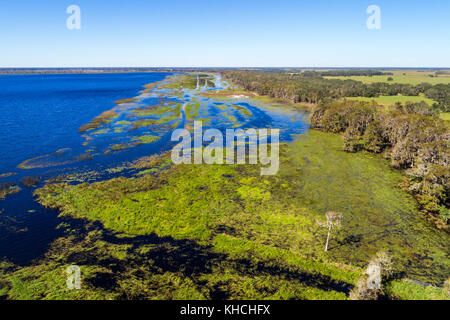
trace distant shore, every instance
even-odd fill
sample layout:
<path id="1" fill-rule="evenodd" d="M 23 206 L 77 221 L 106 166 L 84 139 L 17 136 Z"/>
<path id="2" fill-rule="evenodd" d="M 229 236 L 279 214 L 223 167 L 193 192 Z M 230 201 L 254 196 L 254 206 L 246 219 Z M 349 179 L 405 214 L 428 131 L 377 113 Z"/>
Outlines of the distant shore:
<path id="1" fill-rule="evenodd" d="M 88 74 L 111 73 L 127 73 L 150 72 L 168 72 L 181 71 L 180 69 L 168 68 L 0 68 L 0 75 L 20 75 L 43 74 Z"/>
<path id="2" fill-rule="evenodd" d="M 450 68 L 345 68 L 319 67 L 315 68 L 309 67 L 286 67 L 282 68 L 258 67 L 117 67 L 94 67 L 90 68 L 86 67 L 77 68 L 0 68 L 0 75 L 21 75 L 44 74 L 87 74 L 110 73 L 127 73 L 150 72 L 220 72 L 228 70 L 235 70 L 248 71 L 255 70 L 268 71 L 273 70 L 290 72 L 310 70 L 400 70 L 437 71 L 450 71 Z"/>
<path id="3" fill-rule="evenodd" d="M 44 74 L 88 74 L 111 73 L 131 73 L 154 72 L 217 72 L 234 69 L 236 68 L 182 68 L 160 67 L 139 67 L 134 68 L 130 67 L 124 68 L 110 68 L 106 67 L 104 68 L 0 68 L 0 75 L 21 75 Z M 247 70 L 246 68 L 241 70 Z"/>

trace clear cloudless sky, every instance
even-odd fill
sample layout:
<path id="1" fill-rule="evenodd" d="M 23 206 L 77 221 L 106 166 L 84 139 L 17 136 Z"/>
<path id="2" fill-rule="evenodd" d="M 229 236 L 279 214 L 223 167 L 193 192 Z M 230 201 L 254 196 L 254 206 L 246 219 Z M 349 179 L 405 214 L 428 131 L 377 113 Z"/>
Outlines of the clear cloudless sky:
<path id="1" fill-rule="evenodd" d="M 269 0 L 69 0 L 1 0 L 0 13 L 0 67 L 111 67 L 130 66 L 153 67 L 239 67 L 248 66 L 271 67 L 450 67 L 450 1 L 446 0 Z M 66 28 L 67 7 L 74 4 L 81 8 L 81 30 L 70 30 Z M 369 5 L 378 5 L 381 10 L 381 30 L 369 30 L 366 26 L 367 15 L 366 10 Z"/>

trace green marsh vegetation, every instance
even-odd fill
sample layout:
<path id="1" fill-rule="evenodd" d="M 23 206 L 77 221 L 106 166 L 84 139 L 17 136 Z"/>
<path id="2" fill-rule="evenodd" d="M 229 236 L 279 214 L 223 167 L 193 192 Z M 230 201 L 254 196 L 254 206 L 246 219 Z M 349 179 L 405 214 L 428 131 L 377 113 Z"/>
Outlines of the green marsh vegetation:
<path id="1" fill-rule="evenodd" d="M 399 279 L 407 276 L 441 285 L 449 268 L 445 243 L 446 235 L 418 216 L 415 201 L 398 186 L 403 181 L 400 173 L 389 168 L 389 164 L 378 156 L 368 153 L 350 154 L 342 151 L 343 141 L 339 135 L 311 131 L 291 145 L 283 145 L 281 170 L 278 176 L 260 177 L 258 167 L 245 165 L 223 166 L 181 165 L 131 178 L 120 178 L 88 184 L 70 185 L 64 183 L 50 184 L 36 191 L 39 202 L 48 207 L 59 209 L 63 217 L 72 217 L 91 225 L 83 236 L 74 231 L 71 236 L 61 238 L 58 243 L 70 242 L 48 255 L 57 270 L 62 270 L 67 264 L 77 263 L 88 270 L 86 297 L 141 298 L 199 298 L 346 299 L 372 256 L 381 249 L 387 248 L 394 261 L 397 280 L 389 283 L 387 294 L 392 298 L 412 299 L 418 290 L 429 298 L 444 297 L 441 289 L 424 290 Z M 317 224 L 331 208 L 345 212 L 342 227 L 331 239 L 328 252 L 322 252 L 327 232 Z M 25 277 L 27 267 L 4 276 L 9 285 L 8 297 L 14 297 L 17 289 L 11 279 Z M 168 161 L 167 156 L 153 158 L 144 166 L 157 167 Z M 42 286 L 33 289 L 51 299 Z M 92 228 L 95 223 L 101 223 L 102 228 Z"/>
<path id="2" fill-rule="evenodd" d="M 10 172 L 6 173 L 0 174 L 0 179 L 9 177 L 13 176 L 17 174 L 16 172 Z"/>
<path id="3" fill-rule="evenodd" d="M 136 102 L 140 100 L 137 98 L 123 98 L 125 99 L 121 99 L 114 102 L 116 104 L 117 104 L 131 103 Z"/>
<path id="4" fill-rule="evenodd" d="M 80 132 L 86 132 L 83 136 L 86 140 L 82 145 L 88 147 L 95 144 L 96 138 L 104 138 L 105 136 L 115 142 L 110 144 L 103 152 L 103 154 L 109 154 L 113 151 L 120 151 L 160 140 L 160 135 L 177 126 L 181 116 L 181 104 L 170 99 L 164 96 L 160 97 L 158 91 L 158 86 L 166 83 L 163 81 L 156 84 L 144 85 L 145 90 L 138 97 L 122 99 L 114 102 L 120 106 L 105 112 L 95 118 L 91 123 L 84 125 L 80 128 Z M 156 104 L 152 103 L 148 106 L 145 99 L 150 97 L 157 98 Z"/>
<path id="5" fill-rule="evenodd" d="M 117 113 L 113 110 L 109 110 L 104 112 L 100 115 L 95 118 L 89 123 L 84 125 L 79 128 L 79 132 L 84 132 L 96 129 L 108 123 L 112 119 L 117 117 Z"/>
<path id="6" fill-rule="evenodd" d="M 449 211 L 450 171 L 448 164 L 450 160 L 450 154 L 448 150 L 450 128 L 448 123 L 438 118 L 400 112 L 383 111 L 375 105 L 361 102 L 338 102 L 327 104 L 319 104 L 313 111 L 311 118 L 311 124 L 313 128 L 318 128 L 325 131 L 337 133 L 343 133 L 345 139 L 344 150 L 351 152 L 365 150 L 377 153 L 383 153 L 385 157 L 390 159 L 391 165 L 396 168 L 405 170 L 408 179 L 404 182 L 416 198 L 422 209 L 439 217 L 442 221 L 438 225 L 443 228 L 447 228 L 450 215 Z"/>
<path id="7" fill-rule="evenodd" d="M 16 184 L 8 182 L 2 182 L 4 183 L 0 183 L 0 200 L 4 199 L 6 196 L 12 194 L 20 192 L 21 189 Z"/>
<path id="8" fill-rule="evenodd" d="M 450 120 L 450 112 L 445 112 L 447 113 L 441 113 L 440 116 L 441 119 L 448 121 Z"/>

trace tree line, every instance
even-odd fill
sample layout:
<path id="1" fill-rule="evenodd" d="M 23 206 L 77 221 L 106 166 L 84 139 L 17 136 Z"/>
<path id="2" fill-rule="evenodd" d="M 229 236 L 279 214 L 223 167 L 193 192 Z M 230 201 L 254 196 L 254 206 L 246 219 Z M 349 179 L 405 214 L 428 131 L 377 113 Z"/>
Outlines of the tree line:
<path id="1" fill-rule="evenodd" d="M 450 153 L 448 147 L 450 143 L 450 132 L 448 123 L 438 118 L 413 114 L 407 114 L 397 111 L 388 111 L 376 105 L 365 102 L 351 101 L 318 104 L 313 108 L 311 116 L 311 127 L 325 131 L 344 134 L 344 150 L 348 152 L 356 152 L 362 150 L 378 153 L 383 153 L 385 157 L 389 159 L 392 167 L 404 170 L 409 179 L 407 187 L 417 200 L 423 210 L 440 218 L 444 225 L 448 225 L 450 217 Z"/>
<path id="2" fill-rule="evenodd" d="M 223 73 L 225 78 L 247 90 L 256 92 L 261 95 L 265 95 L 283 99 L 296 103 L 311 103 L 315 104 L 323 102 L 329 102 L 333 100 L 348 97 L 363 97 L 374 98 L 380 96 L 393 96 L 397 95 L 414 96 L 418 96 L 423 93 L 425 97 L 435 100 L 436 102 L 430 109 L 434 115 L 440 112 L 450 112 L 450 84 L 442 84 L 432 85 L 428 83 L 424 83 L 416 85 L 380 82 L 367 84 L 362 82 L 349 79 L 345 80 L 335 79 L 325 79 L 320 73 L 313 71 L 307 71 L 300 73 L 272 72 L 255 71 L 228 71 Z"/>
<path id="3" fill-rule="evenodd" d="M 441 84 L 433 85 L 426 83 L 416 85 L 379 83 L 367 84 L 351 80 L 326 79 L 314 72 L 291 74 L 279 72 L 241 71 L 229 71 L 224 74 L 225 78 L 249 91 L 294 102 L 313 103 L 311 118 L 311 127 L 324 131 L 343 134 L 345 140 L 344 149 L 348 152 L 356 152 L 362 150 L 383 154 L 390 159 L 392 167 L 404 170 L 408 177 L 408 189 L 414 195 L 422 209 L 436 217 L 440 218 L 446 228 L 450 220 L 450 153 L 448 147 L 450 143 L 450 132 L 448 122 L 433 116 L 439 111 L 450 112 L 450 85 Z M 435 105 L 431 107 L 424 103 L 416 103 L 398 104 L 389 110 L 373 103 L 346 100 L 342 98 L 355 96 L 374 97 L 378 95 L 409 95 L 416 96 L 421 93 L 436 101 Z"/>

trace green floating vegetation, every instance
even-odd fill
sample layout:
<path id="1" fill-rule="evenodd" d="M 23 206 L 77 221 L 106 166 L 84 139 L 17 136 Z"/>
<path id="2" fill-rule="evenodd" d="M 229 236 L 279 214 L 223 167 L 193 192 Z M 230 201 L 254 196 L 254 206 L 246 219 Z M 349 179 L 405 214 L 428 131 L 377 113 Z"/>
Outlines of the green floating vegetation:
<path id="1" fill-rule="evenodd" d="M 0 174 L 0 179 L 9 177 L 13 176 L 17 174 L 16 172 L 10 172 L 6 173 Z"/>
<path id="2" fill-rule="evenodd" d="M 441 288 L 433 286 L 424 286 L 404 279 L 402 280 L 397 280 L 389 282 L 386 286 L 385 290 L 389 296 L 394 299 L 403 300 L 450 300 L 450 296 Z"/>
<path id="3" fill-rule="evenodd" d="M 119 178 L 90 184 L 70 185 L 64 183 L 48 185 L 36 191 L 37 200 L 44 206 L 61 210 L 61 215 L 101 222 L 107 230 L 134 237 L 141 235 L 172 239 L 176 241 L 193 241 L 198 245 L 210 248 L 212 253 L 226 255 L 214 263 L 212 271 L 196 279 L 184 276 L 178 281 L 206 281 L 199 290 L 201 297 L 212 297 L 207 289 L 213 286 L 222 288 L 227 296 L 235 298 L 264 298 L 345 299 L 371 258 L 380 250 L 386 250 L 393 258 L 396 272 L 418 280 L 441 284 L 448 274 L 449 264 L 446 245 L 449 235 L 438 230 L 421 218 L 414 201 L 408 194 L 397 186 L 402 180 L 401 174 L 389 168 L 389 164 L 381 158 L 367 153 L 349 154 L 342 151 L 342 136 L 312 131 L 289 145 L 282 145 L 280 172 L 276 176 L 260 177 L 258 166 L 244 165 L 184 165 L 172 166 L 163 172 L 152 170 L 151 159 L 142 166 L 146 171 L 134 178 Z M 325 212 L 335 210 L 343 213 L 343 227 L 332 236 L 328 252 L 323 251 L 326 232 L 317 221 L 323 221 Z M 248 270 L 242 273 L 236 273 L 236 261 L 247 261 L 251 266 L 264 265 L 285 271 L 276 274 Z M 409 298 L 409 292 L 402 295 L 393 289 L 392 295 L 401 298 Z M 270 284 L 273 280 L 283 284 L 276 290 Z M 295 270 L 296 277 L 290 279 L 286 270 Z M 311 279 L 325 281 L 327 290 Z M 242 280 L 249 285 L 242 286 Z"/>
<path id="4" fill-rule="evenodd" d="M 252 112 L 246 108 L 242 106 L 238 105 L 233 105 L 233 108 L 235 108 L 243 115 L 247 117 L 249 117 L 253 116 Z"/>
<path id="5" fill-rule="evenodd" d="M 94 118 L 91 122 L 80 127 L 79 130 L 80 133 L 96 129 L 106 124 L 111 120 L 119 116 L 118 115 L 114 110 L 110 110 L 104 112 L 98 116 Z"/>
<path id="6" fill-rule="evenodd" d="M 101 288 L 94 288 L 79 290 L 71 290 L 67 288 L 67 274 L 66 270 L 69 265 L 62 265 L 59 263 L 52 261 L 47 264 L 41 264 L 34 266 L 22 268 L 18 268 L 5 262 L 0 262 L 0 297 L 7 298 L 13 300 L 83 300 L 110 299 L 115 297 Z M 99 267 L 82 266 L 81 271 L 85 280 L 105 270 Z"/>
<path id="7" fill-rule="evenodd" d="M 123 120 L 115 122 L 115 125 L 130 125 L 131 123 L 131 122 L 126 120 Z"/>
<path id="8" fill-rule="evenodd" d="M 97 179 L 101 174 L 100 172 L 92 170 L 88 170 L 88 171 L 77 172 L 73 173 L 60 175 L 52 178 L 45 181 L 45 183 L 79 183 L 93 181 Z"/>
<path id="9" fill-rule="evenodd" d="M 79 157 L 74 157 L 71 152 L 72 148 L 62 148 L 53 153 L 35 157 L 24 161 L 17 166 L 17 168 L 24 169 L 46 168 L 48 167 L 73 163 L 82 160 L 84 160 Z"/>
<path id="10" fill-rule="evenodd" d="M 198 101 L 193 101 L 191 102 L 186 104 L 185 109 L 186 119 L 191 121 L 194 120 L 199 117 L 199 112 L 201 107 L 201 103 Z"/>
<path id="11" fill-rule="evenodd" d="M 7 195 L 14 194 L 20 192 L 21 188 L 14 184 L 15 183 L 3 182 L 5 183 L 0 183 L 0 200 L 4 199 Z"/>
<path id="12" fill-rule="evenodd" d="M 440 114 L 440 118 L 443 120 L 445 120 L 450 121 L 450 112 L 444 112 Z"/>
<path id="13" fill-rule="evenodd" d="M 134 144 L 122 143 L 118 144 L 114 144 L 110 146 L 110 150 L 114 151 L 118 151 L 123 150 L 130 148 L 134 146 Z"/>
<path id="14" fill-rule="evenodd" d="M 121 99 L 114 102 L 116 104 L 132 103 L 133 102 L 139 101 L 139 99 L 137 98 L 123 98 L 125 99 Z"/>
<path id="15" fill-rule="evenodd" d="M 159 136 L 149 135 L 145 135 L 141 136 L 134 137 L 133 136 L 132 141 L 137 143 L 135 144 L 149 144 L 160 140 L 161 139 Z"/>

